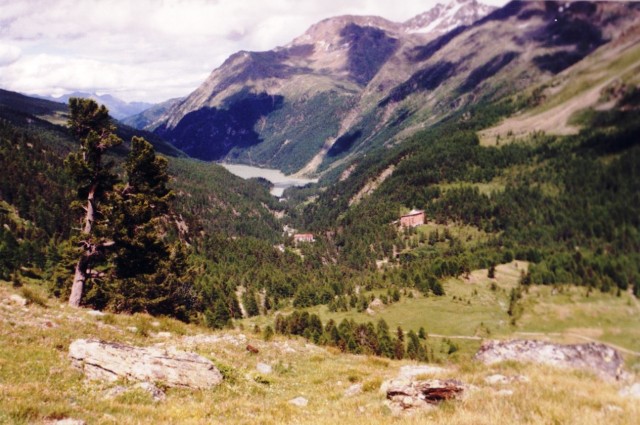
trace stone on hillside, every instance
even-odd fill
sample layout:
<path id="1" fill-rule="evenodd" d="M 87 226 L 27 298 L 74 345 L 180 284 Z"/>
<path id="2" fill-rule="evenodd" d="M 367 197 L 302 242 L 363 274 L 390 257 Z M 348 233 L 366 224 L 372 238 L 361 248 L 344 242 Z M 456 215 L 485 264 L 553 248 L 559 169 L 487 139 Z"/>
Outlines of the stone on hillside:
<path id="1" fill-rule="evenodd" d="M 633 398 L 640 399 L 640 383 L 636 383 L 628 387 L 624 388 L 620 391 L 620 395 L 624 397 L 628 397 Z"/>
<path id="2" fill-rule="evenodd" d="M 132 387 L 135 389 L 139 389 L 143 391 L 148 393 L 152 398 L 155 402 L 164 401 L 166 398 L 166 394 L 162 390 L 152 383 L 148 382 L 141 382 Z"/>
<path id="3" fill-rule="evenodd" d="M 624 411 L 621 407 L 614 405 L 605 405 L 600 411 L 604 414 L 619 414 L 624 413 Z"/>
<path id="4" fill-rule="evenodd" d="M 384 309 L 385 305 L 381 299 L 380 298 L 376 298 L 368 304 L 368 308 L 375 310 L 380 309 Z"/>
<path id="5" fill-rule="evenodd" d="M 300 396 L 288 401 L 290 402 L 289 403 L 299 407 L 306 407 L 308 404 L 308 400 L 305 398 Z"/>
<path id="6" fill-rule="evenodd" d="M 115 386 L 104 391 L 103 395 L 105 399 L 113 399 L 127 392 L 128 390 L 129 389 L 123 386 Z"/>
<path id="7" fill-rule="evenodd" d="M 138 389 L 148 393 L 154 401 L 164 401 L 166 398 L 166 394 L 160 389 L 152 383 L 148 382 L 141 382 L 129 388 L 122 386 L 117 386 L 109 389 L 104 392 L 104 399 L 113 399 L 134 389 Z"/>
<path id="8" fill-rule="evenodd" d="M 516 382 L 522 382 L 524 383 L 529 382 L 529 378 L 525 376 L 521 375 L 517 375 L 508 377 L 500 374 L 495 374 L 485 378 L 485 382 L 488 384 L 493 385 L 497 384 L 506 385 Z"/>
<path id="9" fill-rule="evenodd" d="M 391 410 L 395 414 L 433 408 L 435 406 L 446 400 L 457 399 L 461 398 L 466 388 L 462 382 L 453 379 L 441 380 L 429 380 L 408 382 L 405 380 L 401 380 L 390 381 L 386 386 L 386 404 Z"/>
<path id="10" fill-rule="evenodd" d="M 137 381 L 160 382 L 170 387 L 209 388 L 220 384 L 222 380 L 222 375 L 212 362 L 198 354 L 179 351 L 171 347 L 166 349 L 155 347 L 142 348 L 116 343 L 111 343 L 94 340 L 80 340 L 75 341 L 70 345 L 69 354 L 74 365 L 83 371 L 88 378 L 101 380 L 114 381 L 120 378 Z"/>
<path id="11" fill-rule="evenodd" d="M 344 391 L 344 397 L 351 397 L 362 393 L 363 391 L 363 385 L 362 383 L 358 383 L 352 385 Z"/>
<path id="12" fill-rule="evenodd" d="M 105 313 L 102 312 L 97 310 L 90 310 L 86 312 L 88 313 L 87 314 L 94 317 L 101 317 L 105 316 Z"/>
<path id="13" fill-rule="evenodd" d="M 45 422 L 46 425 L 86 425 L 86 421 L 68 418 L 64 419 L 56 420 Z"/>
<path id="14" fill-rule="evenodd" d="M 27 304 L 27 300 L 23 297 L 19 295 L 15 294 L 14 294 L 10 296 L 9 299 L 12 303 L 17 305 L 21 307 L 25 307 Z"/>
<path id="15" fill-rule="evenodd" d="M 264 374 L 271 374 L 272 372 L 273 371 L 271 366 L 267 364 L 263 363 L 258 363 L 256 367 L 256 369 L 259 373 Z"/>
<path id="16" fill-rule="evenodd" d="M 561 345 L 535 340 L 512 340 L 510 341 L 489 341 L 484 343 L 476 354 L 475 359 L 487 364 L 492 364 L 504 361 L 530 362 L 554 366 L 562 368 L 571 368 L 591 371 L 603 379 L 622 379 L 625 375 L 623 370 L 624 362 L 622 356 L 614 349 L 604 344 L 596 343 L 569 345 Z"/>

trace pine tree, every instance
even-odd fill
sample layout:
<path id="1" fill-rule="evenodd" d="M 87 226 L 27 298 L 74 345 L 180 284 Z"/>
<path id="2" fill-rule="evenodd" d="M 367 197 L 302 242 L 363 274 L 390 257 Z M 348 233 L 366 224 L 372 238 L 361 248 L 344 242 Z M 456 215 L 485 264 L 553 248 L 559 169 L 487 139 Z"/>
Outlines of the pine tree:
<path id="1" fill-rule="evenodd" d="M 394 345 L 394 358 L 400 360 L 404 359 L 405 351 L 403 342 L 399 339 L 396 339 Z"/>
<path id="2" fill-rule="evenodd" d="M 394 346 L 394 357 L 399 360 L 403 359 L 405 355 L 404 340 L 404 332 L 403 330 L 399 325 L 396 332 L 397 336 Z"/>
<path id="3" fill-rule="evenodd" d="M 496 268 L 496 267 L 495 263 L 491 263 L 489 268 L 488 271 L 488 278 L 492 279 L 495 278 Z"/>
<path id="4" fill-rule="evenodd" d="M 418 359 L 420 348 L 420 343 L 418 337 L 413 330 L 410 330 L 408 334 L 408 340 L 406 353 L 407 357 L 413 360 Z"/>
<path id="5" fill-rule="evenodd" d="M 205 321 L 208 326 L 215 329 L 221 329 L 227 327 L 231 324 L 231 316 L 223 299 L 220 296 L 215 302 L 213 310 L 206 309 L 205 314 Z"/>
<path id="6" fill-rule="evenodd" d="M 394 348 L 388 325 L 384 319 L 380 319 L 377 324 L 377 333 L 379 344 L 380 354 L 385 357 L 392 358 L 394 357 Z"/>
<path id="7" fill-rule="evenodd" d="M 425 340 L 427 337 L 426 332 L 424 328 L 425 327 L 420 327 L 418 335 L 419 338 Z"/>
<path id="8" fill-rule="evenodd" d="M 69 305 L 79 307 L 87 279 L 102 275 L 94 267 L 97 261 L 103 258 L 107 249 L 114 245 L 110 233 L 114 226 L 104 221 L 104 202 L 117 181 L 117 177 L 112 171 L 114 162 L 103 162 L 103 154 L 123 141 L 113 133 L 114 129 L 107 110 L 104 106 L 98 106 L 94 100 L 71 98 L 69 102 L 70 117 L 68 124 L 73 134 L 80 142 L 80 150 L 69 155 L 64 162 L 76 184 L 77 200 L 71 207 L 79 207 L 83 204 L 84 214 L 81 220 L 81 234 L 77 242 L 81 249 L 80 257 L 76 263 Z"/>
<path id="9" fill-rule="evenodd" d="M 259 315 L 259 310 L 255 292 L 251 291 L 252 290 L 247 290 L 242 297 L 242 301 L 248 316 L 251 317 Z"/>
<path id="10" fill-rule="evenodd" d="M 134 137 L 131 143 L 131 150 L 124 167 L 126 172 L 127 184 L 119 186 L 113 195 L 114 201 L 113 220 L 117 229 L 115 237 L 117 248 L 115 262 L 117 278 L 126 278 L 153 273 L 157 268 L 160 261 L 168 256 L 168 249 L 159 236 L 158 232 L 159 219 L 168 212 L 171 193 L 166 185 L 168 181 L 167 160 L 156 156 L 153 146 L 142 138 Z"/>
<path id="11" fill-rule="evenodd" d="M 172 193 L 168 188 L 167 159 L 157 156 L 152 145 L 142 138 L 134 137 L 131 142 L 131 149 L 124 166 L 127 184 L 120 184 L 115 187 L 111 195 L 113 208 L 108 212 L 114 225 L 114 281 L 111 304 L 116 311 L 146 311 L 152 314 L 161 314 L 170 315 L 186 321 L 189 317 L 196 301 L 187 262 L 187 253 L 183 245 L 178 241 L 168 245 L 163 235 L 166 231 L 166 218 L 169 212 Z"/>

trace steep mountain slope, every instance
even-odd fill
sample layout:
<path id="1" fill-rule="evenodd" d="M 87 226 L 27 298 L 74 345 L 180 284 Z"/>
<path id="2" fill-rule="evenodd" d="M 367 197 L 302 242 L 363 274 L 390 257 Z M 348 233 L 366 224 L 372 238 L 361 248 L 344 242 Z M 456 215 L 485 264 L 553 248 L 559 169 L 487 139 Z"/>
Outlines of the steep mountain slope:
<path id="1" fill-rule="evenodd" d="M 38 248 L 31 248 L 34 259 L 50 238 L 65 236 L 70 232 L 70 218 L 68 211 L 72 184 L 64 169 L 63 161 L 69 152 L 79 147 L 65 127 L 68 116 L 67 105 L 42 99 L 34 98 L 10 91 L 0 90 L 0 164 L 7 174 L 0 185 L 0 201 L 6 202 L 0 215 L 1 222 L 14 229 L 8 233 L 26 240 L 27 245 L 36 240 L 41 242 Z M 175 211 L 189 230 L 188 239 L 196 239 L 203 234 L 220 234 L 230 236 L 251 236 L 271 241 L 279 240 L 281 227 L 274 212 L 281 208 L 276 200 L 270 196 L 265 184 L 256 180 L 246 181 L 233 175 L 220 166 L 186 158 L 184 154 L 155 134 L 129 127 L 116 122 L 118 135 L 126 142 L 114 151 L 112 159 L 120 163 L 129 150 L 129 142 L 133 136 L 144 137 L 153 144 L 157 151 L 168 156 L 172 178 L 171 185 L 175 192 Z M 28 236 L 7 220 L 14 208 L 16 216 L 29 220 L 34 230 L 26 231 Z M 4 250 L 8 245 L 3 245 L 0 251 Z M 38 256 L 41 267 L 43 259 Z"/>
<path id="2" fill-rule="evenodd" d="M 479 134 L 484 145 L 493 145 L 525 138 L 535 132 L 544 132 L 548 134 L 560 135 L 577 134 L 584 123 L 581 117 L 594 111 L 610 110 L 620 100 L 631 93 L 631 88 L 640 85 L 640 24 L 626 30 L 621 37 L 599 49 L 584 60 L 542 84 L 532 86 L 526 91 L 532 100 L 529 108 L 522 110 L 502 121 L 499 125 L 484 130 Z"/>
<path id="3" fill-rule="evenodd" d="M 346 135 L 350 136 L 344 148 L 336 149 L 336 144 L 324 159 L 324 168 L 341 156 L 345 150 L 353 159 L 376 146 L 400 142 L 420 129 L 426 128 L 451 115 L 462 112 L 473 105 L 519 92 L 534 83 L 544 81 L 587 55 L 600 46 L 616 38 L 639 18 L 637 5 L 626 3 L 571 3 L 568 8 L 553 2 L 513 2 L 467 27 L 460 27 L 425 44 L 406 48 L 402 53 L 405 60 L 403 68 L 390 61 L 379 73 L 362 96 L 359 117 Z M 388 90 L 372 90 L 381 81 L 392 88 Z"/>
<path id="4" fill-rule="evenodd" d="M 152 130 L 156 128 L 158 120 L 171 108 L 182 100 L 182 98 L 174 98 L 152 106 L 138 113 L 126 117 L 120 120 L 121 122 L 134 128 Z"/>
<path id="5" fill-rule="evenodd" d="M 206 160 L 226 158 L 236 161 L 274 166 L 290 172 L 300 169 L 320 151 L 332 145 L 338 135 L 345 133 L 357 116 L 361 95 L 386 63 L 399 59 L 397 53 L 408 43 L 420 43 L 446 31 L 449 26 L 471 24 L 474 18 L 488 12 L 487 7 L 473 1 L 457 3 L 453 8 L 440 8 L 428 16 L 419 17 L 403 25 L 375 17 L 346 16 L 328 19 L 313 26 L 289 45 L 266 52 L 240 52 L 232 56 L 205 81 L 196 91 L 170 110 L 156 131 L 190 154 Z M 420 31 L 429 25 L 427 33 Z"/>
<path id="6" fill-rule="evenodd" d="M 207 160 L 223 159 L 280 168 L 287 172 L 318 173 L 357 157 L 377 146 L 394 143 L 468 106 L 522 90 L 535 83 L 543 82 L 587 56 L 600 46 L 617 38 L 640 17 L 640 7 L 633 3 L 589 2 L 513 2 L 496 11 L 474 1 L 457 0 L 445 6 L 441 5 L 402 24 L 390 22 L 380 18 L 345 16 L 321 21 L 289 45 L 266 52 L 241 52 L 232 56 L 193 93 L 168 111 L 156 131 L 189 154 Z"/>

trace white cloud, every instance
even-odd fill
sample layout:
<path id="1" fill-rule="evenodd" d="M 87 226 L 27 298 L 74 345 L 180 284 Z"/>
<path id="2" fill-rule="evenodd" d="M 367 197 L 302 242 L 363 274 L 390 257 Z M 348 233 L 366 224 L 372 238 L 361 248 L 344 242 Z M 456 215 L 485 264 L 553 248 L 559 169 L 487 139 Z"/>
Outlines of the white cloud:
<path id="1" fill-rule="evenodd" d="M 344 14 L 379 15 L 395 21 L 403 21 L 432 7 L 437 0 L 404 0 L 400 3 L 383 0 L 268 0 L 32 0 L 0 0 L 0 87 L 29 93 L 50 94 L 76 90 L 101 90 L 129 100 L 161 101 L 167 98 L 186 95 L 198 86 L 209 73 L 231 54 L 239 50 L 265 50 L 286 44 L 321 19 Z M 507 0 L 491 0 L 487 2 L 504 4 Z"/>
<path id="2" fill-rule="evenodd" d="M 21 51 L 18 47 L 10 45 L 0 43 L 0 68 L 11 64 L 15 62 L 19 59 L 21 55 Z"/>

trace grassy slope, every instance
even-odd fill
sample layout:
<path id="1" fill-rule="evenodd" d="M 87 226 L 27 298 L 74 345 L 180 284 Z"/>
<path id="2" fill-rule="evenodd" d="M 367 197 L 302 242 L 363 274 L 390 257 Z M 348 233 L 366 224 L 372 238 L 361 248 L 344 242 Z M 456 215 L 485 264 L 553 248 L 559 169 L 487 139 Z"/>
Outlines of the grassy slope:
<path id="1" fill-rule="evenodd" d="M 640 306 L 635 298 L 625 292 L 618 296 L 597 291 L 587 294 L 587 288 L 561 286 L 558 292 L 553 287 L 535 286 L 524 292 L 520 304 L 524 311 L 513 326 L 508 311 L 510 290 L 517 286 L 521 272 L 527 269 L 527 262 L 516 261 L 497 266 L 495 279 L 488 279 L 486 269 L 473 271 L 468 278 L 450 279 L 443 284 L 447 295 L 440 297 L 425 297 L 414 290 L 412 298 L 403 295 L 400 301 L 387 306 L 370 316 L 365 312 L 359 313 L 354 309 L 348 312 L 329 312 L 326 306 L 315 306 L 307 311 L 318 314 L 325 324 L 330 318 L 338 323 L 344 319 L 352 319 L 359 323 L 378 320 L 383 317 L 392 330 L 399 326 L 406 332 L 424 327 L 428 334 L 437 335 L 432 346 L 436 351 L 440 349 L 440 338 L 450 336 L 481 337 L 456 340 L 464 356 L 470 356 L 479 346 L 483 337 L 507 338 L 512 337 L 524 338 L 529 333 L 545 333 L 544 337 L 563 342 L 580 343 L 588 342 L 588 338 L 617 345 L 631 351 L 640 352 Z M 246 320 L 247 326 L 272 324 L 273 317 L 258 317 Z M 628 363 L 631 367 L 640 369 L 640 356 L 628 356 Z"/>
<path id="2" fill-rule="evenodd" d="M 572 124 L 571 119 L 576 113 L 589 107 L 610 108 L 602 98 L 602 90 L 614 83 L 621 82 L 629 84 L 637 84 L 640 65 L 640 42 L 629 35 L 630 40 L 623 38 L 620 42 L 604 46 L 590 56 L 544 84 L 530 89 L 528 91 L 542 90 L 542 100 L 539 105 L 527 111 L 521 111 L 517 114 L 504 120 L 500 124 L 479 133 L 481 143 L 486 146 L 495 145 L 498 138 L 502 143 L 527 136 L 537 131 L 561 135 L 576 134 L 579 128 Z"/>
<path id="3" fill-rule="evenodd" d="M 71 366 L 67 354 L 69 344 L 77 338 L 95 338 L 139 345 L 161 343 L 182 346 L 181 335 L 209 333 L 204 329 L 161 318 L 153 325 L 154 319 L 144 315 L 92 317 L 83 310 L 72 310 L 53 299 L 44 299 L 47 308 L 33 304 L 23 308 L 0 302 L 0 423 L 42 423 L 46 420 L 73 417 L 94 424 L 133 423 L 139 424 L 164 423 L 204 424 L 209 423 L 254 424 L 311 423 L 315 424 L 402 423 L 490 424 L 497 423 L 571 423 L 598 424 L 605 420 L 611 424 L 632 424 L 640 413 L 640 404 L 617 395 L 618 385 L 600 381 L 583 372 L 565 371 L 530 365 L 501 364 L 489 367 L 470 361 L 470 353 L 462 353 L 445 366 L 449 370 L 439 376 L 459 379 L 477 387 L 464 401 L 449 403 L 429 413 L 393 420 L 383 404 L 384 396 L 378 390 L 382 382 L 397 375 L 400 367 L 413 362 L 386 360 L 364 356 L 343 355 L 333 350 L 308 345 L 301 340 L 286 340 L 279 338 L 267 343 L 249 332 L 245 341 L 238 331 L 229 331 L 225 339 L 215 344 L 200 344 L 194 349 L 227 369 L 225 382 L 218 388 L 205 391 L 168 389 L 166 401 L 154 404 L 146 394 L 133 391 L 112 399 L 104 398 L 104 392 L 116 384 L 88 383 Z M 495 392 L 503 388 L 484 383 L 484 378 L 494 373 L 527 375 L 532 381 L 509 386 L 515 393 L 510 397 L 498 397 Z M 354 383 L 363 383 L 364 392 L 353 397 L 343 397 L 343 391 Z M 258 361 L 274 365 L 274 374 L 261 377 L 255 369 Z M 299 395 L 310 400 L 307 408 L 299 408 L 287 403 Z M 15 290 L 3 282 L 0 286 L 0 299 L 6 300 Z M 251 355 L 245 349 L 246 341 L 260 349 L 260 354 Z M 153 336 L 159 331 L 172 332 L 169 339 Z M 606 405 L 622 408 L 621 412 L 607 411 Z M 137 326 L 138 332 L 127 330 L 129 326 Z"/>

